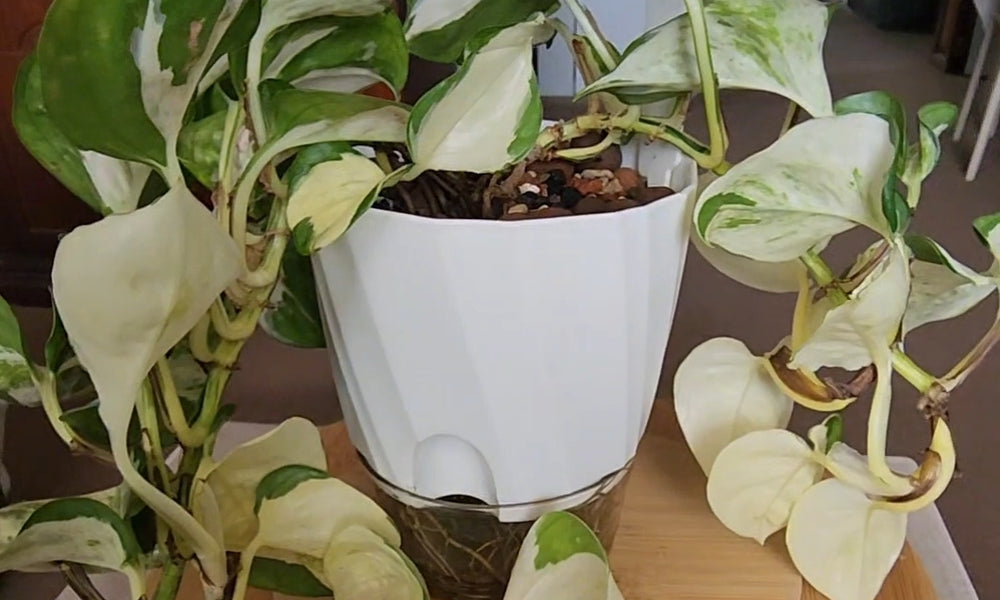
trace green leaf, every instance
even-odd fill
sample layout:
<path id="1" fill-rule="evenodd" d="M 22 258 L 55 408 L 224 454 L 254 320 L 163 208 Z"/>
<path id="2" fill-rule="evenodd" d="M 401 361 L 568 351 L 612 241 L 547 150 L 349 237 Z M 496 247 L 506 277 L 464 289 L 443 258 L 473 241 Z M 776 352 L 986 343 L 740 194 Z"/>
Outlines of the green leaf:
<path id="1" fill-rule="evenodd" d="M 541 17 L 533 21 L 513 26 L 499 32 L 465 62 L 460 70 L 436 86 L 419 100 L 412 112 L 408 126 L 408 143 L 415 166 L 412 176 L 424 170 L 439 170 L 481 172 L 493 172 L 521 159 L 530 151 L 541 125 L 542 110 L 533 65 L 533 44 L 551 34 L 551 29 Z"/>
<path id="2" fill-rule="evenodd" d="M 127 575 L 131 589 L 131 598 L 143 598 L 145 590 L 144 570 L 140 562 L 141 550 L 131 529 L 115 511 L 99 501 L 88 498 L 70 498 L 51 501 L 35 510 L 14 539 L 0 551 L 0 571 L 15 570 L 35 571 L 57 569 L 57 563 L 68 562 L 92 567 L 119 571 Z"/>
<path id="3" fill-rule="evenodd" d="M 910 190 L 910 205 L 915 207 L 919 199 L 919 193 L 921 184 L 933 171 L 940 159 L 941 153 L 940 137 L 946 129 L 954 124 L 958 115 L 958 107 L 948 102 L 936 102 L 923 106 L 918 113 L 918 118 L 920 131 L 918 143 L 912 145 L 908 151 L 905 171 L 902 178 Z"/>
<path id="4" fill-rule="evenodd" d="M 75 435 L 91 446 L 111 451 L 110 440 L 107 429 L 100 417 L 98 409 L 98 402 L 95 401 L 84 406 L 67 410 L 60 416 L 60 420 L 68 425 Z M 137 427 L 130 425 L 129 437 L 130 441 L 137 440 L 139 431 Z"/>
<path id="5" fill-rule="evenodd" d="M 699 232 L 706 241 L 731 253 L 767 262 L 782 262 L 796 259 L 815 247 L 824 245 L 834 236 L 860 224 L 886 237 L 892 233 L 880 209 L 886 177 L 891 168 L 894 154 L 886 123 L 880 118 L 865 113 L 809 120 L 793 128 L 770 147 L 749 158 L 709 185 L 696 203 L 695 217 Z M 734 196 L 753 203 L 730 201 Z"/>
<path id="6" fill-rule="evenodd" d="M 838 413 L 828 417 L 823 423 L 826 430 L 826 446 L 823 451 L 828 454 L 834 445 L 842 441 L 844 425 L 842 415 Z"/>
<path id="7" fill-rule="evenodd" d="M 412 6 L 406 22 L 406 36 L 412 53 L 425 59 L 438 62 L 456 62 L 461 58 L 468 45 L 480 31 L 496 27 L 505 28 L 525 21 L 538 12 L 548 13 L 558 6 L 558 0 L 507 0 L 500 2 L 485 0 L 424 0 Z"/>
<path id="8" fill-rule="evenodd" d="M 176 188 L 149 206 L 129 214 L 108 217 L 92 225 L 80 227 L 62 239 L 56 253 L 53 269 L 53 289 L 55 303 L 82 365 L 87 369 L 100 396 L 99 412 L 108 430 L 116 465 L 129 486 L 195 549 L 210 582 L 221 583 L 225 577 L 224 552 L 185 509 L 148 483 L 130 462 L 127 432 L 141 383 L 155 362 L 163 356 L 190 331 L 224 289 L 242 273 L 242 255 L 214 217 L 185 189 Z"/>
<path id="9" fill-rule="evenodd" d="M 816 118 L 832 115 L 832 101 L 823 61 L 823 46 L 829 19 L 827 10 L 822 3 L 811 0 L 718 0 L 706 4 L 705 12 L 714 64 L 721 88 L 761 90 L 781 95 L 797 103 Z M 690 21 L 685 14 L 644 34 L 629 46 L 616 69 L 582 91 L 580 96 L 605 91 L 612 92 L 622 98 L 695 91 L 701 88 Z"/>
<path id="10" fill-rule="evenodd" d="M 355 92 L 377 81 L 384 81 L 399 95 L 407 80 L 409 55 L 400 20 L 393 11 L 366 17 L 330 17 L 312 20 L 290 26 L 279 32 L 266 44 L 264 51 L 264 79 L 279 78 L 300 88 L 330 91 Z M 360 82 L 352 86 L 351 81 Z"/>
<path id="11" fill-rule="evenodd" d="M 45 361 L 47 366 L 52 372 L 57 373 L 60 369 L 73 355 L 73 351 L 59 313 L 54 307 L 52 313 L 53 321 L 49 336 L 46 342 L 44 349 Z"/>
<path id="12" fill-rule="evenodd" d="M 295 243 L 300 252 L 304 249 L 310 253 L 334 242 L 350 227 L 359 209 L 373 193 L 379 189 L 386 176 L 378 165 L 342 142 L 313 145 L 300 153 L 287 174 L 289 185 L 288 221 L 294 230 Z M 302 223 L 307 223 L 307 229 L 299 228 Z"/>
<path id="13" fill-rule="evenodd" d="M 26 358 L 27 354 L 23 344 L 22 336 L 19 323 L 10 305 L 0 296 L 0 350 L 16 353 Z"/>
<path id="14" fill-rule="evenodd" d="M 251 587 L 297 597 L 320 597 L 324 598 L 333 596 L 333 592 L 317 579 L 308 568 L 300 565 L 292 564 L 273 559 L 257 557 L 253 562 L 249 583 Z"/>
<path id="15" fill-rule="evenodd" d="M 890 229 L 894 233 L 901 234 L 906 231 L 912 219 L 912 210 L 906 199 L 899 191 L 897 186 L 899 179 L 894 173 L 890 173 L 883 189 L 882 202 L 882 210 Z"/>
<path id="16" fill-rule="evenodd" d="M 167 160 L 165 139 L 147 112 L 142 93 L 142 80 L 131 50 L 133 33 L 143 25 L 146 2 L 139 0 L 109 0 L 98 2 L 83 0 L 57 0 L 50 8 L 42 29 L 37 49 L 45 105 L 57 126 L 75 146 L 119 158 L 164 165 Z"/>
<path id="17" fill-rule="evenodd" d="M 102 200 L 89 175 L 80 150 L 71 143 L 50 118 L 42 97 L 42 88 L 40 72 L 35 54 L 30 54 L 22 63 L 15 83 L 12 115 L 14 126 L 22 143 L 37 161 L 75 195 L 96 211 L 103 214 L 111 212 Z"/>
<path id="18" fill-rule="evenodd" d="M 276 499 L 286 495 L 304 482 L 319 479 L 327 479 L 331 477 L 326 471 L 313 467 L 302 465 L 289 465 L 277 469 L 267 474 L 260 482 L 256 491 L 255 511 L 259 511 L 263 501 Z"/>
<path id="19" fill-rule="evenodd" d="M 311 126 L 330 132 L 329 136 L 316 142 L 309 142 L 304 145 L 321 141 L 371 141 L 400 142 L 405 140 L 405 122 L 409 115 L 407 108 L 403 105 L 377 98 L 343 93 L 287 89 L 277 92 L 266 104 L 268 109 L 270 129 L 276 138 L 280 138 L 303 126 Z"/>
<path id="20" fill-rule="evenodd" d="M 11 307 L 4 299 L 0 296 L 0 390 L 1 398 L 10 398 L 20 404 L 29 405 L 36 405 L 41 401 L 34 383 L 33 366 L 26 353 L 18 321 Z"/>
<path id="21" fill-rule="evenodd" d="M 181 163 L 203 185 L 213 190 L 218 181 L 219 166 L 227 116 L 226 111 L 222 111 L 200 120 L 185 125 L 181 132 L 178 147 L 178 152 Z"/>
<path id="22" fill-rule="evenodd" d="M 1000 260 L 1000 213 L 984 216 L 976 219 L 973 224 L 974 229 L 980 239 L 992 253 L 997 260 Z"/>
<path id="23" fill-rule="evenodd" d="M 321 348 L 327 346 L 317 296 L 316 285 L 310 259 L 298 252 L 296 248 L 288 247 L 283 257 L 280 279 L 271 296 L 268 308 L 264 311 L 260 322 L 262 329 L 278 341 L 289 345 L 306 348 Z"/>
<path id="24" fill-rule="evenodd" d="M 583 600 L 605 600 L 610 597 L 609 592 L 614 589 L 606 553 L 593 531 L 579 518 L 569 513 L 555 512 L 542 516 L 528 532 L 513 568 L 505 597 L 508 600 L 526 600 L 530 598 L 543 598 Z"/>
<path id="25" fill-rule="evenodd" d="M 199 405 L 204 392 L 208 376 L 204 369 L 193 356 L 188 345 L 184 341 L 175 347 L 169 356 L 168 363 L 180 399 L 189 403 L 193 406 Z"/>

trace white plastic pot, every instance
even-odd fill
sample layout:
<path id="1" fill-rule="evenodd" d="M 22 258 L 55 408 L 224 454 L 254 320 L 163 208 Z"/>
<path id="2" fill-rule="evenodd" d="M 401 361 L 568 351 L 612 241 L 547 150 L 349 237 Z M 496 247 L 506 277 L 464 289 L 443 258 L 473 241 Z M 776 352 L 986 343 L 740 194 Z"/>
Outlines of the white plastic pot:
<path id="1" fill-rule="evenodd" d="M 461 493 L 494 504 L 533 502 L 575 492 L 624 467 L 632 459 L 649 418 L 676 305 L 689 239 L 687 204 L 692 201 L 698 177 L 695 164 L 668 145 L 642 143 L 625 148 L 625 165 L 634 165 L 655 185 L 667 185 L 682 192 L 642 207 L 615 213 L 513 222 L 433 219 L 376 210 L 369 211 L 341 240 L 316 255 L 314 263 L 339 396 L 352 441 L 376 471 L 394 485 L 432 499 Z"/>

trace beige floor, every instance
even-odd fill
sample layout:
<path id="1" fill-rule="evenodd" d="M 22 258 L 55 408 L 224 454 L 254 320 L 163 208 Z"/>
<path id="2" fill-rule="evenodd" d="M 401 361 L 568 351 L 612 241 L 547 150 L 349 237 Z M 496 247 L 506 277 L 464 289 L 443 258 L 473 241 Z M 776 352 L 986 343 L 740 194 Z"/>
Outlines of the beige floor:
<path id="1" fill-rule="evenodd" d="M 962 476 L 939 503 L 982 598 L 1000 598 L 1000 575 L 995 568 L 1000 549 L 1000 512 L 996 499 L 1000 489 L 992 454 L 1000 451 L 1000 437 L 992 417 L 1000 418 L 997 387 L 1000 359 L 997 354 L 954 397 L 953 425 L 960 453 Z M 871 89 L 888 89 L 901 96 L 911 110 L 937 98 L 959 102 L 967 80 L 944 75 L 929 62 L 930 37 L 880 32 L 842 11 L 835 19 L 828 47 L 829 72 L 836 97 Z M 727 335 L 745 339 L 754 350 L 764 351 L 785 334 L 791 299 L 752 292 L 718 275 L 699 256 L 691 256 L 662 378 L 661 394 L 668 394 L 676 365 L 691 348 L 709 337 Z M 336 401 L 325 352 L 297 352 L 260 337 L 249 346 L 230 396 L 239 406 L 238 419 L 271 422 L 296 413 L 324 423 L 337 419 Z M 968 144 L 958 148 L 946 141 L 943 164 L 925 187 L 924 203 L 914 227 L 939 239 L 958 257 L 977 267 L 987 267 L 987 256 L 975 240 L 970 227 L 971 218 L 1000 210 L 1000 148 L 989 153 L 978 181 L 967 185 L 961 177 Z M 79 459 L 67 459 L 39 413 L 13 409 L 9 423 L 7 457 L 19 499 L 82 492 L 113 480 L 113 474 Z M 765 146 L 776 134 L 785 109 L 782 101 L 759 93 L 726 95 L 728 122 L 737 156 Z M 965 319 L 926 329 L 913 336 L 908 348 L 931 372 L 943 372 L 991 321 L 994 308 L 986 305 Z M 927 428 L 914 408 L 915 394 L 900 393 L 893 412 L 892 453 L 918 456 L 927 440 Z M 60 584 L 51 577 L 18 575 L 0 579 L 0 599 L 49 600 Z M 47 318 L 40 311 L 20 310 L 33 341 L 44 338 Z M 848 437 L 858 445 L 863 439 L 864 408 L 858 407 L 848 417 Z M 801 428 L 810 422 L 810 416 L 800 414 L 795 421 Z M 834 251 L 845 261 L 847 255 L 840 244 Z M 846 242 L 862 242 L 857 236 Z"/>

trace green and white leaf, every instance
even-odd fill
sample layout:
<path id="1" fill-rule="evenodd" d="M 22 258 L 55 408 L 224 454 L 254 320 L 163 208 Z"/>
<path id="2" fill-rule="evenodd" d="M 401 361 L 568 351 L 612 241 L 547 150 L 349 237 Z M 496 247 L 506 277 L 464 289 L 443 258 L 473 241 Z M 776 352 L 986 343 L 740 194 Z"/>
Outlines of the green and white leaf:
<path id="1" fill-rule="evenodd" d="M 137 600 L 145 596 L 145 573 L 141 560 L 141 550 L 130 527 L 109 507 L 95 500 L 83 498 L 70 498 L 52 501 L 38 508 L 24 524 L 16 537 L 7 545 L 0 547 L 0 572 L 12 570 L 39 572 L 58 570 L 58 563 L 70 562 L 100 569 L 120 571 L 128 577 L 132 598 Z"/>
<path id="2" fill-rule="evenodd" d="M 0 509 L 0 552 L 4 549 L 17 535 L 35 511 L 57 499 L 43 499 L 13 504 Z M 108 507 L 118 515 L 123 515 L 128 507 L 130 495 L 127 489 L 123 486 L 117 486 L 97 491 L 80 497 L 96 501 Z"/>
<path id="3" fill-rule="evenodd" d="M 324 578 L 338 600 L 424 600 L 429 598 L 424 582 L 419 573 L 398 549 L 386 544 L 384 540 L 370 530 L 362 526 L 354 525 L 344 529 L 331 540 L 323 560 Z"/>
<path id="4" fill-rule="evenodd" d="M 497 171 L 527 155 L 533 147 L 542 122 L 542 108 L 533 61 L 533 45 L 551 36 L 552 30 L 543 17 L 539 16 L 531 21 L 512 26 L 497 33 L 468 58 L 459 71 L 436 86 L 417 102 L 410 117 L 408 127 L 408 144 L 415 167 L 411 173 L 413 177 L 425 170 L 463 171 L 485 173 Z"/>
<path id="5" fill-rule="evenodd" d="M 320 470 L 326 469 L 326 457 L 318 431 L 313 423 L 301 418 L 294 418 L 286 421 L 268 434 L 237 447 L 217 464 L 210 465 L 200 473 L 200 477 L 212 491 L 219 506 L 227 550 L 239 551 L 246 547 L 258 532 L 257 517 L 254 510 L 257 488 L 266 475 L 279 468 L 291 465 L 303 465 Z"/>
<path id="6" fill-rule="evenodd" d="M 823 467 L 814 460 L 813 449 L 799 436 L 783 429 L 752 432 L 732 442 L 717 456 L 708 478 L 707 497 L 713 513 L 732 531 L 741 536 L 751 538 L 763 545 L 769 536 L 786 527 L 794 503 L 823 476 Z"/>
<path id="7" fill-rule="evenodd" d="M 888 237 L 892 233 L 881 210 L 882 190 L 893 160 L 894 150 L 885 120 L 866 114 L 852 114 L 811 120 L 793 128 L 770 147 L 742 162 L 708 186 L 695 207 L 696 232 L 711 245 L 720 247 L 732 253 L 767 262 L 783 262 L 797 259 L 811 249 L 825 245 L 833 236 L 861 225 Z"/>
<path id="8" fill-rule="evenodd" d="M 321 348 L 326 346 L 326 342 L 318 300 L 315 279 L 310 258 L 301 254 L 290 245 L 283 256 L 281 274 L 270 299 L 269 305 L 262 315 L 260 322 L 262 329 L 275 339 L 285 344 L 306 348 Z"/>
<path id="9" fill-rule="evenodd" d="M 486 0 L 417 0 L 411 3 L 406 23 L 406 39 L 413 54 L 425 59 L 438 62 L 455 62 L 461 59 L 467 47 L 480 32 L 488 29 L 508 27 L 527 20 L 536 13 L 552 11 L 559 4 L 558 0 L 505 0 L 501 2 Z"/>
<path id="10" fill-rule="evenodd" d="M 915 207 L 919 198 L 919 193 L 922 182 L 930 175 L 939 162 L 941 155 L 940 137 L 956 120 L 958 116 L 958 107 L 948 102 L 936 102 L 923 106 L 918 112 L 919 130 L 919 141 L 910 147 L 907 154 L 905 171 L 902 175 L 902 179 L 909 189 L 910 207 Z"/>
<path id="11" fill-rule="evenodd" d="M 979 217 L 974 222 L 974 228 L 981 241 L 986 245 L 997 261 L 1000 261 L 1000 213 Z"/>
<path id="12" fill-rule="evenodd" d="M 829 11 L 823 4 L 814 0 L 717 0 L 706 4 L 705 12 L 716 74 L 722 88 L 761 90 L 781 95 L 795 102 L 816 118 L 833 115 L 831 95 L 823 61 L 823 47 L 829 20 Z M 652 97 L 701 90 L 701 82 L 689 19 L 684 14 L 640 37 L 626 50 L 619 66 L 609 74 L 583 90 L 582 95 L 605 91 L 628 96 Z"/>
<path id="13" fill-rule="evenodd" d="M 147 207 L 126 215 L 114 215 L 92 225 L 77 228 L 62 240 L 56 252 L 53 270 L 54 299 L 77 357 L 88 371 L 100 397 L 100 415 L 107 428 L 115 461 L 127 484 L 179 534 L 193 545 L 211 582 L 224 582 L 225 555 L 209 534 L 183 508 L 147 482 L 132 465 L 126 434 L 142 381 L 154 363 L 188 333 L 225 288 L 241 274 L 243 256 L 212 215 L 187 190 L 177 188 Z"/>
<path id="14" fill-rule="evenodd" d="M 929 238 L 914 235 L 906 237 L 906 242 L 915 257 L 910 266 L 912 283 L 907 307 L 903 322 L 904 335 L 926 324 L 952 319 L 966 313 L 995 292 L 999 283 L 988 277 L 984 277 L 955 259 L 941 246 Z"/>
<path id="15" fill-rule="evenodd" d="M 888 348 L 898 333 L 908 301 L 910 290 L 909 257 L 906 249 L 901 242 L 894 242 L 888 253 L 849 296 L 849 301 L 826 312 L 819 326 L 794 356 L 790 366 L 815 372 L 824 367 L 834 367 L 852 371 L 858 370 L 875 362 L 873 347 Z M 855 270 L 870 261 L 875 245 L 860 258 Z"/>
<path id="16" fill-rule="evenodd" d="M 905 513 L 895 513 L 878 509 L 864 493 L 835 479 L 828 479 L 811 488 L 794 506 L 786 533 L 786 544 L 796 568 L 811 585 L 831 600 L 874 600 L 902 550 L 905 541 L 907 517 Z"/>
<path id="17" fill-rule="evenodd" d="M 530 529 L 523 543 L 512 571 L 504 600 L 608 600 L 612 589 L 618 591 L 612 580 L 606 552 L 595 534 L 584 522 L 574 515 L 564 512 L 554 512 L 542 516 Z"/>
<path id="18" fill-rule="evenodd" d="M 168 363 L 179 397 L 192 403 L 200 403 L 208 378 L 206 371 L 194 357 L 187 344 L 179 344 L 170 354 Z"/>
<path id="19" fill-rule="evenodd" d="M 399 96 L 408 76 L 409 55 L 401 23 L 395 12 L 387 11 L 373 16 L 348 18 L 334 17 L 315 19 L 287 27 L 275 34 L 265 46 L 262 79 L 280 79 L 302 89 L 316 89 L 326 91 L 357 92 L 375 83 L 384 83 Z"/>
<path id="20" fill-rule="evenodd" d="M 679 367 L 674 382 L 674 400 L 678 421 L 687 442 L 703 471 L 708 474 L 720 452 L 733 441 L 750 432 L 782 428 L 788 425 L 793 407 L 793 401 L 783 394 L 772 381 L 764 366 L 765 359 L 753 355 L 742 342 L 729 338 L 715 338 L 704 343 L 693 350 Z"/>
<path id="21" fill-rule="evenodd" d="M 293 240 L 300 253 L 307 255 L 332 243 L 347 231 L 361 208 L 372 203 L 372 196 L 378 194 L 386 175 L 377 164 L 345 143 L 325 143 L 301 150 L 286 176 L 289 183 L 288 221 L 293 231 Z"/>
<path id="22" fill-rule="evenodd" d="M 905 107 L 897 97 L 885 91 L 869 91 L 839 99 L 834 105 L 834 109 L 837 115 L 863 113 L 881 117 L 888 123 L 890 137 L 895 149 L 894 172 L 901 177 L 906 167 L 907 155 L 907 117 Z"/>
<path id="23" fill-rule="evenodd" d="M 27 356 L 18 320 L 9 304 L 0 296 L 0 401 L 8 398 L 20 404 L 31 406 L 37 405 L 41 400 L 34 382 L 33 365 Z"/>

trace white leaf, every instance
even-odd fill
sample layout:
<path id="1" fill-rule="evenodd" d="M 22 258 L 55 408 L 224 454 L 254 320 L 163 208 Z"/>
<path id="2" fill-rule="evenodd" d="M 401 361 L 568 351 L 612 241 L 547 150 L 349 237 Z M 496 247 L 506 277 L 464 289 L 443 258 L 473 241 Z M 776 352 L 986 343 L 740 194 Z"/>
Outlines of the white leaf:
<path id="1" fill-rule="evenodd" d="M 300 89 L 334 92 L 353 93 L 358 92 L 376 84 L 381 83 L 392 89 L 394 88 L 390 83 L 371 69 L 356 67 L 337 67 L 328 69 L 317 69 L 292 81 L 292 85 Z"/>
<path id="2" fill-rule="evenodd" d="M 407 23 L 406 35 L 409 40 L 423 33 L 441 29 L 450 24 L 458 21 L 484 0 L 417 0 L 413 3 Z"/>
<path id="3" fill-rule="evenodd" d="M 874 362 L 870 347 L 874 344 L 887 347 L 896 336 L 906 307 L 909 294 L 909 259 L 905 248 L 894 242 L 888 254 L 851 294 L 848 302 L 829 310 L 816 330 L 795 355 L 792 362 L 793 367 L 816 371 L 823 367 L 837 367 L 850 371 L 858 370 Z"/>
<path id="4" fill-rule="evenodd" d="M 364 527 L 352 526 L 335 536 L 331 542 L 323 561 L 324 582 L 331 589 L 338 600 L 424 600 L 424 584 L 402 558 L 397 549 L 388 545 L 380 537 Z"/>
<path id="5" fill-rule="evenodd" d="M 270 432 L 235 449 L 220 462 L 209 469 L 202 475 L 217 500 L 222 518 L 226 548 L 231 551 L 239 551 L 246 547 L 257 533 L 257 518 L 254 509 L 257 486 L 264 477 L 276 469 L 289 465 L 302 465 L 326 471 L 326 457 L 318 431 L 313 423 L 301 418 L 293 418 L 286 421 Z"/>
<path id="6" fill-rule="evenodd" d="M 831 600 L 874 600 L 901 552 L 905 541 L 907 515 L 878 509 L 862 492 L 835 479 L 822 481 L 811 489 L 795 504 L 786 533 L 786 543 L 795 566 L 810 584 Z"/>
<path id="7" fill-rule="evenodd" d="M 826 455 L 820 453 L 819 458 L 825 469 L 842 482 L 873 496 L 889 497 L 906 495 L 912 491 L 912 487 L 903 480 L 894 479 L 887 483 L 872 473 L 868 464 L 868 459 L 846 444 L 837 441 Z"/>
<path id="8" fill-rule="evenodd" d="M 548 37 L 552 33 L 543 16 L 530 21 L 507 28 L 497 34 L 463 64 L 461 69 L 422 97 L 412 111 L 409 124 L 408 141 L 416 169 L 414 173 L 425 170 L 492 172 L 520 159 L 532 149 L 541 124 L 541 106 L 533 64 L 533 44 Z"/>
<path id="9" fill-rule="evenodd" d="M 926 324 L 950 319 L 962 315 L 977 305 L 997 289 L 998 282 L 979 274 L 957 261 L 941 246 L 929 240 L 919 238 L 921 243 L 914 249 L 917 259 L 910 265 L 912 280 L 910 296 L 903 322 L 904 335 Z M 908 242 L 913 248 L 914 244 L 908 237 Z"/>
<path id="10" fill-rule="evenodd" d="M 154 363 L 193 328 L 222 290 L 240 275 L 242 260 L 239 251 L 214 218 L 186 189 L 174 189 L 151 205 L 127 215 L 112 215 L 94 224 L 78 228 L 61 240 L 53 265 L 53 296 L 78 359 L 89 373 L 100 398 L 99 412 L 109 434 L 115 461 L 127 484 L 181 535 L 188 539 L 202 556 L 209 578 L 217 584 L 224 579 L 224 558 L 214 539 L 180 506 L 146 481 L 135 469 L 130 458 L 126 434 L 141 383 Z"/>
<path id="11" fill-rule="evenodd" d="M 867 114 L 849 114 L 842 116 L 810 120 L 793 128 L 770 147 L 740 163 L 710 185 L 700 197 L 695 210 L 697 231 L 707 242 L 733 253 L 768 262 L 794 261 L 811 249 L 826 243 L 834 236 L 860 224 L 888 237 L 891 233 L 881 209 L 882 188 L 895 156 L 887 122 L 876 116 Z"/>
<path id="12" fill-rule="evenodd" d="M 823 60 L 823 46 L 829 19 L 829 11 L 822 3 L 811 0 L 716 0 L 704 6 L 714 65 L 721 87 L 769 91 L 793 100 L 813 116 L 822 117 L 833 114 L 832 100 Z M 618 68 L 586 89 L 584 93 L 607 91 L 640 94 L 690 91 L 699 89 L 701 85 L 689 19 L 684 15 L 643 35 L 628 48 Z"/>
<path id="13" fill-rule="evenodd" d="M 707 496 L 713 512 L 729 529 L 740 536 L 752 538 L 763 544 L 770 535 L 785 527 L 794 504 L 803 494 L 821 478 L 824 468 L 814 460 L 813 451 L 807 443 L 796 435 L 786 430 L 776 429 L 750 433 L 729 444 L 717 457 L 708 479 Z"/>
<path id="14" fill-rule="evenodd" d="M 764 359 L 753 355 L 742 342 L 729 338 L 717 338 L 708 341 L 693 350 L 679 367 L 674 382 L 674 401 L 678 420 L 687 442 L 703 471 L 708 475 L 718 454 L 731 442 L 750 432 L 783 428 L 789 423 L 793 406 L 792 400 L 783 394 L 773 382 L 764 367 Z"/>
<path id="15" fill-rule="evenodd" d="M 787 293 L 797 291 L 799 287 L 799 274 L 806 270 L 800 260 L 770 263 L 756 260 L 730 253 L 723 249 L 707 245 L 699 236 L 695 235 L 690 239 L 699 254 L 717 270 L 728 277 L 742 284 L 762 291 L 774 293 Z"/>
<path id="16" fill-rule="evenodd" d="M 125 213 L 134 211 L 137 207 L 144 187 L 152 170 L 148 165 L 118 159 L 92 151 L 82 151 L 81 154 L 84 165 L 103 203 L 114 213 Z"/>
<path id="17" fill-rule="evenodd" d="M 557 512 L 544 515 L 530 529 L 523 543 L 512 571 L 504 600 L 608 600 L 611 579 L 606 553 L 593 531 L 577 517 L 569 513 Z"/>

